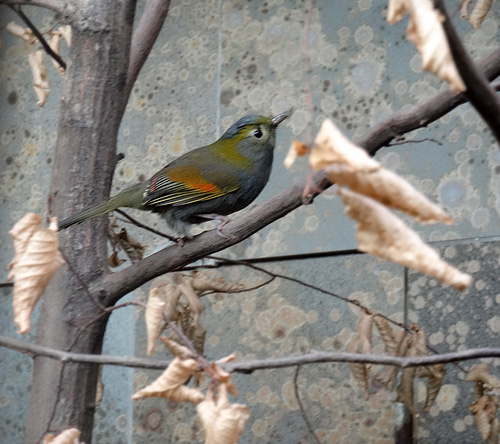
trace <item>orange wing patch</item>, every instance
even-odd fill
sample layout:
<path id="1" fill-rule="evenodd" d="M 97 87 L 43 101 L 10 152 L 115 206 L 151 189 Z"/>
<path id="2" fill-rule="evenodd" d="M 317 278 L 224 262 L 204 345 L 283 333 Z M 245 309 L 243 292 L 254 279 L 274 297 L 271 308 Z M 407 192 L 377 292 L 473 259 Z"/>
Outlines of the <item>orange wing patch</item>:
<path id="1" fill-rule="evenodd" d="M 175 182 L 180 182 L 191 188 L 198 190 L 202 192 L 211 193 L 220 193 L 221 191 L 217 186 L 207 181 L 200 175 L 198 170 L 194 170 L 192 166 L 190 171 L 186 171 L 185 167 L 181 166 L 172 168 L 168 171 L 168 175 L 169 179 Z"/>

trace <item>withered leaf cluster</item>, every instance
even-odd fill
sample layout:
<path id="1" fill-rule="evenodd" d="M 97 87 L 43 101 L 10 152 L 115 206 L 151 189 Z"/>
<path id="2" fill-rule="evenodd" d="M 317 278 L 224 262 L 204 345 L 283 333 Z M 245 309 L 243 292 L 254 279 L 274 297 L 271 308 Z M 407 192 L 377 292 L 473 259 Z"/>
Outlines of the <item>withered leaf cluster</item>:
<path id="1" fill-rule="evenodd" d="M 113 252 L 108 259 L 108 263 L 110 267 L 115 268 L 123 264 L 126 260 L 118 257 L 118 252 L 122 249 L 133 264 L 143 259 L 146 250 L 148 247 L 129 235 L 129 234 L 125 228 L 119 228 L 116 222 L 116 216 L 113 216 L 108 227 L 108 236 Z"/>
<path id="2" fill-rule="evenodd" d="M 159 397 L 178 402 L 191 402 L 197 405 L 197 411 L 202 422 L 206 437 L 205 444 L 235 444 L 243 432 L 244 426 L 250 415 L 249 410 L 245 405 L 233 404 L 229 401 L 228 393 L 237 396 L 237 391 L 229 373 L 225 372 L 218 364 L 232 360 L 233 355 L 203 366 L 194 359 L 187 357 L 191 354 L 189 349 L 173 341 L 162 338 L 167 346 L 174 354 L 175 358 L 160 377 L 148 386 L 133 395 L 134 400 L 147 397 Z M 212 384 L 205 395 L 199 388 L 186 387 L 185 383 L 193 376 L 200 380 L 202 376 L 202 371 L 211 378 Z M 211 387 L 218 387 L 217 392 Z"/>
<path id="3" fill-rule="evenodd" d="M 228 293 L 239 291 L 244 287 L 239 284 L 226 283 L 223 279 L 213 279 L 204 273 L 195 270 L 191 275 L 181 274 L 177 276 L 177 283 L 167 282 L 151 289 L 145 311 L 148 341 L 147 346 L 147 355 L 152 354 L 157 340 L 166 327 L 168 322 L 175 322 L 186 337 L 192 341 L 197 353 L 203 355 L 205 336 L 206 332 L 201 326 L 198 321 L 200 315 L 205 308 L 200 298 L 209 291 L 224 292 Z M 182 344 L 182 340 L 174 330 L 169 338 Z"/>
<path id="4" fill-rule="evenodd" d="M 499 398 L 497 394 L 500 387 L 500 382 L 496 376 L 489 374 L 488 364 L 482 363 L 473 367 L 469 372 L 465 381 L 475 382 L 474 393 L 475 402 L 468 406 L 473 415 L 476 427 L 484 441 L 489 444 L 498 444 L 500 431 L 500 423 L 497 416 L 499 405 Z"/>
<path id="5" fill-rule="evenodd" d="M 430 275 L 461 291 L 471 284 L 472 280 L 471 276 L 460 271 L 443 261 L 436 251 L 423 242 L 418 234 L 414 231 L 395 214 L 387 208 L 392 208 L 408 214 L 423 223 L 441 223 L 450 224 L 454 222 L 442 208 L 431 202 L 403 178 L 384 168 L 364 150 L 350 142 L 336 127 L 330 120 L 326 118 L 317 137 L 309 158 L 310 165 L 315 169 L 324 169 L 331 181 L 339 185 L 338 191 L 348 215 L 357 221 L 357 236 L 359 249 L 368 253 Z"/>
<path id="6" fill-rule="evenodd" d="M 478 29 L 482 23 L 484 19 L 490 10 L 493 0 L 477 0 L 469 16 L 468 11 L 469 7 L 473 0 L 463 0 L 461 8 L 461 17 L 468 19 L 469 23 L 474 29 Z"/>
<path id="7" fill-rule="evenodd" d="M 50 93 L 50 79 L 48 75 L 44 60 L 44 51 L 37 50 L 29 54 L 28 59 L 29 65 L 31 69 L 33 78 L 33 84 L 38 100 L 37 104 L 40 106 L 44 105 Z M 68 47 L 71 45 L 71 25 L 66 25 L 55 29 L 51 29 L 48 33 L 50 37 L 47 43 L 56 54 L 60 56 L 60 45 L 61 39 L 65 40 Z M 22 39 L 30 44 L 36 44 L 38 40 L 30 28 L 25 28 L 11 21 L 6 28 L 7 32 Z M 58 64 L 55 60 L 51 58 L 53 64 L 60 76 L 64 77 L 64 68 Z"/>
<path id="8" fill-rule="evenodd" d="M 367 354 L 372 353 L 372 341 L 373 325 L 375 325 L 384 344 L 385 352 L 391 356 L 422 356 L 427 355 L 426 336 L 424 331 L 416 325 L 412 325 L 411 333 L 401 330 L 395 333 L 385 318 L 364 309 L 357 326 L 357 334 L 352 341 L 348 344 L 347 351 L 353 353 L 362 353 Z M 425 404 L 423 410 L 427 412 L 433 404 L 442 385 L 445 373 L 445 366 L 441 364 L 431 366 L 419 367 L 407 367 L 403 369 L 399 385 L 397 389 L 397 401 L 405 404 L 414 415 L 419 415 L 414 403 L 414 378 L 427 378 L 426 388 L 427 392 Z M 369 395 L 370 381 L 375 380 L 385 386 L 388 390 L 392 391 L 399 371 L 398 367 L 392 366 L 382 366 L 381 370 L 375 373 L 375 370 L 371 364 L 359 363 L 350 363 L 351 372 L 354 378 L 363 389 L 367 398 Z"/>

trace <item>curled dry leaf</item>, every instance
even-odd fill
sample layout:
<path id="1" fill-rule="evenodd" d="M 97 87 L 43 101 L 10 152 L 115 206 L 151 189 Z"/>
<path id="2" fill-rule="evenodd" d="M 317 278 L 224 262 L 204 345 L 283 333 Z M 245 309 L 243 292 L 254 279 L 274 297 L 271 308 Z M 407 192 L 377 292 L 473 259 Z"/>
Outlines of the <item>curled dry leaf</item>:
<path id="1" fill-rule="evenodd" d="M 128 256 L 132 263 L 136 263 L 142 259 L 147 248 L 147 246 L 141 243 L 132 237 L 128 234 L 125 228 L 123 227 L 118 235 L 118 241 L 120 245 Z"/>
<path id="2" fill-rule="evenodd" d="M 383 384 L 384 384 L 389 391 L 393 390 L 399 368 L 394 366 L 385 366 L 382 371 L 378 374 L 377 379 Z M 405 356 L 407 352 L 409 341 L 408 336 L 404 330 L 400 330 L 395 336 L 395 340 L 397 345 L 397 349 L 396 356 Z"/>
<path id="3" fill-rule="evenodd" d="M 82 434 L 79 430 L 75 428 L 71 428 L 64 431 L 55 437 L 52 433 L 45 436 L 44 440 L 44 444 L 77 444 L 80 442 L 78 438 Z"/>
<path id="4" fill-rule="evenodd" d="M 9 22 L 6 27 L 6 31 L 10 34 L 19 37 L 24 40 L 33 45 L 38 40 L 31 30 L 31 29 L 22 27 L 14 22 Z"/>
<path id="5" fill-rule="evenodd" d="M 395 339 L 393 331 L 389 324 L 387 320 L 376 314 L 373 319 L 376 325 L 381 337 L 385 347 L 386 352 L 391 356 L 396 356 L 398 349 L 398 344 Z"/>
<path id="6" fill-rule="evenodd" d="M 468 17 L 469 22 L 474 29 L 478 29 L 491 8 L 493 0 L 477 0 L 477 1 L 471 13 L 469 19 Z"/>
<path id="7" fill-rule="evenodd" d="M 169 350 L 174 356 L 184 360 L 187 359 L 191 358 L 192 354 L 190 350 L 187 347 L 180 344 L 176 341 L 174 341 L 164 337 L 160 337 L 160 338 L 165 345 L 166 345 Z"/>
<path id="8" fill-rule="evenodd" d="M 493 389 L 500 389 L 500 380 L 493 375 L 489 373 L 488 363 L 482 363 L 473 367 L 469 372 L 466 377 L 466 381 L 480 383 L 488 386 Z"/>
<path id="9" fill-rule="evenodd" d="M 243 432 L 245 424 L 250 415 L 249 409 L 245 405 L 237 404 L 231 404 L 228 399 L 226 383 L 219 384 L 218 397 L 216 400 L 212 390 L 208 392 L 205 400 L 197 405 L 197 411 L 202 422 L 206 437 L 205 444 L 235 444 L 241 436 Z"/>
<path id="10" fill-rule="evenodd" d="M 373 314 L 364 310 L 362 315 L 356 326 L 359 338 L 360 348 L 361 346 L 361 352 L 365 354 L 372 354 L 371 345 L 372 336 L 373 318 Z M 371 367 L 371 365 L 367 364 L 368 371 Z"/>
<path id="11" fill-rule="evenodd" d="M 179 289 L 186 300 L 190 308 L 193 318 L 193 322 L 196 324 L 200 315 L 205 308 L 203 304 L 199 298 L 199 293 L 194 290 L 192 282 L 193 280 L 191 276 L 180 276 L 180 281 L 177 287 Z"/>
<path id="12" fill-rule="evenodd" d="M 165 321 L 163 317 L 165 303 L 158 295 L 159 291 L 157 287 L 150 289 L 148 300 L 145 311 L 145 317 L 147 333 L 147 355 L 151 355 L 153 353 L 156 341 L 163 331 L 165 327 Z"/>
<path id="13" fill-rule="evenodd" d="M 389 0 L 388 14 L 387 19 L 389 23 L 393 24 L 397 23 L 401 19 L 405 12 L 409 12 L 410 18 L 407 33 L 407 38 L 415 44 L 423 59 L 423 69 L 431 71 L 450 84 L 452 90 L 457 92 L 467 90 L 461 78 L 455 65 L 445 33 L 442 26 L 444 18 L 440 12 L 434 8 L 432 0 Z"/>
<path id="14" fill-rule="evenodd" d="M 25 251 L 14 266 L 13 271 L 15 277 L 13 305 L 14 309 L 14 320 L 19 333 L 28 333 L 30 326 L 30 316 L 38 300 L 53 276 L 62 265 L 64 261 L 58 248 L 57 219 L 53 217 L 48 228 L 38 230 L 33 234 L 29 240 Z"/>
<path id="15" fill-rule="evenodd" d="M 63 38 L 68 46 L 69 48 L 71 45 L 72 29 L 71 25 L 65 25 L 67 26 L 62 26 L 57 29 L 57 31 Z"/>
<path id="16" fill-rule="evenodd" d="M 426 389 L 426 399 L 424 409 L 427 413 L 434 403 L 440 390 L 443 383 L 444 377 L 446 373 L 445 364 L 436 364 L 436 365 L 425 367 L 419 367 L 417 370 L 417 377 L 422 378 L 428 378 Z"/>
<path id="17" fill-rule="evenodd" d="M 292 143 L 284 162 L 285 168 L 290 168 L 297 158 L 298 157 L 306 155 L 309 151 L 307 146 L 305 143 L 293 140 Z"/>
<path id="18" fill-rule="evenodd" d="M 349 366 L 354 379 L 363 389 L 365 394 L 365 398 L 369 398 L 369 390 L 368 369 L 366 364 L 360 363 L 350 362 Z M 347 346 L 347 352 L 352 353 L 359 353 L 360 343 L 359 337 L 357 334 Z"/>
<path id="19" fill-rule="evenodd" d="M 160 292 L 162 297 L 165 302 L 164 314 L 167 320 L 171 322 L 177 322 L 179 317 L 179 313 L 178 309 L 179 299 L 182 293 L 176 286 L 170 282 L 166 282 L 159 287 Z"/>
<path id="20" fill-rule="evenodd" d="M 366 151 L 352 143 L 349 139 L 344 136 L 331 120 L 325 119 L 315 140 L 315 145 L 311 153 L 309 160 L 310 166 L 317 170 L 321 169 L 333 163 L 337 163 L 343 165 L 349 172 L 356 171 L 363 171 L 365 172 L 374 171 L 380 168 L 380 164 L 368 155 Z"/>
<path id="21" fill-rule="evenodd" d="M 50 92 L 50 80 L 47 74 L 46 68 L 44 63 L 42 51 L 39 50 L 29 55 L 28 59 L 30 67 L 32 71 L 34 88 L 37 95 L 38 99 L 37 105 L 42 106 L 44 105 L 48 96 Z"/>
<path id="22" fill-rule="evenodd" d="M 462 0 L 461 5 L 461 18 L 468 18 L 468 10 L 470 3 L 471 5 L 472 0 Z"/>
<path id="23" fill-rule="evenodd" d="M 442 260 L 436 251 L 424 243 L 417 234 L 412 230 L 400 219 L 393 214 L 386 208 L 372 199 L 346 189 L 338 189 L 339 193 L 349 216 L 357 221 L 357 230 L 356 235 L 360 250 L 368 253 L 430 275 L 459 290 L 463 290 L 471 284 L 472 276 L 461 272 Z"/>
<path id="24" fill-rule="evenodd" d="M 41 228 L 42 224 L 41 218 L 38 214 L 32 213 L 27 213 L 23 218 L 19 220 L 9 232 L 9 234 L 13 239 L 15 255 L 12 261 L 7 265 L 7 269 L 10 270 L 18 263 L 19 259 L 25 251 L 29 241 L 33 234 Z M 8 275 L 7 281 L 10 281 L 14 275 L 13 271 Z"/>
<path id="25" fill-rule="evenodd" d="M 49 47 L 53 50 L 55 54 L 60 55 L 60 46 L 61 36 L 59 32 L 53 32 L 48 42 Z M 64 78 L 65 70 L 52 56 L 51 58 L 50 58 L 55 68 L 60 76 Z"/>
<path id="26" fill-rule="evenodd" d="M 193 271 L 192 276 L 192 280 L 191 284 L 194 290 L 201 292 L 212 290 L 222 292 L 226 292 L 230 293 L 242 290 L 244 286 L 240 284 L 230 283 L 226 283 L 223 278 L 218 279 L 214 279 L 210 277 L 204 273 L 200 271 Z"/>
<path id="27" fill-rule="evenodd" d="M 404 179 L 391 171 L 382 167 L 377 170 L 368 172 L 360 171 L 349 172 L 346 168 L 341 165 L 331 165 L 325 168 L 325 169 L 331 181 L 344 186 L 348 186 L 351 190 L 369 197 L 389 207 L 405 212 L 421 222 L 428 223 L 433 223 L 440 222 L 448 225 L 453 223 L 453 219 L 447 214 L 437 205 L 428 200 L 427 198 Z"/>
<path id="28" fill-rule="evenodd" d="M 133 400 L 148 397 L 158 397 L 167 399 L 178 402 L 192 402 L 196 404 L 202 401 L 204 397 L 200 390 L 183 385 L 198 369 L 198 364 L 195 360 L 191 359 L 182 360 L 176 357 L 170 364 L 161 376 L 151 384 L 135 393 L 132 397 Z"/>
<path id="29" fill-rule="evenodd" d="M 127 261 L 118 257 L 118 252 L 116 251 L 114 251 L 108 259 L 108 265 L 113 268 L 119 267 L 121 265 Z"/>
<path id="30" fill-rule="evenodd" d="M 473 415 L 476 425 L 476 427 L 484 440 L 489 442 L 489 438 L 495 438 L 491 433 L 498 431 L 498 426 L 495 421 L 499 404 L 498 397 L 488 395 L 484 395 L 469 407 L 469 408 Z M 497 434 L 496 439 L 498 439 L 498 432 Z"/>

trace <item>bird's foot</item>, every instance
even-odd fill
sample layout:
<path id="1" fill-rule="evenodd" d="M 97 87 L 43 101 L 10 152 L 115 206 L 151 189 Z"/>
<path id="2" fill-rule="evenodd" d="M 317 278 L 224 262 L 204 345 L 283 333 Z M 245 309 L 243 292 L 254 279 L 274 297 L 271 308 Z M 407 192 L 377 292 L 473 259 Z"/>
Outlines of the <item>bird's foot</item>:
<path id="1" fill-rule="evenodd" d="M 222 233 L 222 229 L 227 223 L 231 222 L 231 219 L 226 216 L 221 215 L 213 213 L 209 214 L 201 214 L 197 215 L 198 217 L 203 218 L 209 220 L 216 220 L 220 222 L 216 229 L 217 234 L 222 237 L 228 239 L 226 238 L 230 238 Z"/>

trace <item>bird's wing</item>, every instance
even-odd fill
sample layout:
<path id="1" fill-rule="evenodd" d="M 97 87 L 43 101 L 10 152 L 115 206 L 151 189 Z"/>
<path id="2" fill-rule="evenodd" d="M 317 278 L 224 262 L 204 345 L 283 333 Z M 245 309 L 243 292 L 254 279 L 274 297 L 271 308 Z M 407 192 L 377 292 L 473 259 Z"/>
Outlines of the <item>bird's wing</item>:
<path id="1" fill-rule="evenodd" d="M 147 187 L 143 195 L 143 206 L 151 206 L 186 205 L 196 202 L 210 200 L 227 194 L 235 191 L 240 188 L 240 180 L 235 176 L 222 171 L 213 171 L 209 174 L 210 180 L 204 177 L 197 168 L 192 165 L 180 165 L 166 168 L 151 178 Z"/>

